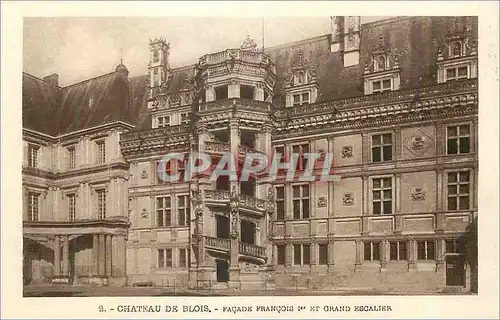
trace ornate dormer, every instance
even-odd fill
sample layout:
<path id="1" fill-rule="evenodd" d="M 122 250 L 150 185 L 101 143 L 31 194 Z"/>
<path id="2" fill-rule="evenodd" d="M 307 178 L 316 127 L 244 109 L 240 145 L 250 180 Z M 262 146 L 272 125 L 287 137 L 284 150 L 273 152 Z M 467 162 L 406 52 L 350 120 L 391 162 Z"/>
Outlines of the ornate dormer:
<path id="1" fill-rule="evenodd" d="M 467 22 L 465 17 L 460 18 L 455 18 L 453 26 L 449 27 L 444 38 L 444 42 L 438 50 L 437 59 L 437 65 L 438 83 L 467 79 L 477 77 L 477 51 L 476 42 L 473 38 L 471 26 Z"/>
<path id="2" fill-rule="evenodd" d="M 149 85 L 148 106 L 150 108 L 160 108 L 165 106 L 165 98 L 160 98 L 166 94 L 167 84 L 171 77 L 169 62 L 170 44 L 163 38 L 156 38 L 151 40 L 149 44 L 151 56 L 150 57 L 150 62 L 148 66 Z"/>
<path id="3" fill-rule="evenodd" d="M 292 63 L 286 76 L 285 93 L 286 91 L 286 106 L 289 107 L 316 102 L 318 86 L 316 79 L 315 69 L 309 66 L 308 62 L 304 57 L 303 52 L 299 51 Z"/>
<path id="4" fill-rule="evenodd" d="M 247 34 L 241 46 L 239 47 L 243 50 L 250 51 L 257 51 L 257 43 L 251 38 L 249 34 Z"/>
<path id="5" fill-rule="evenodd" d="M 400 70 L 399 61 L 397 53 L 392 51 L 390 47 L 386 45 L 383 36 L 380 36 L 378 45 L 373 47 L 373 48 L 370 60 L 365 63 L 364 76 L 364 90 L 365 94 L 375 94 L 390 91 L 398 90 L 400 86 Z"/>

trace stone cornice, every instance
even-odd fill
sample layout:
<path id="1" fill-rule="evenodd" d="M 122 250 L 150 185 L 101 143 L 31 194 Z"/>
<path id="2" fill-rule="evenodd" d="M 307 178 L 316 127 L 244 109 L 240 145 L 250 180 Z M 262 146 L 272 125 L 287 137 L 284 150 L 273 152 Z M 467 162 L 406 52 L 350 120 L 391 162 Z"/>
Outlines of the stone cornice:
<path id="1" fill-rule="evenodd" d="M 25 175 L 34 176 L 47 179 L 56 180 L 74 177 L 80 177 L 86 175 L 113 170 L 124 170 L 128 171 L 130 165 L 126 163 L 113 163 L 108 165 L 102 165 L 79 169 L 75 169 L 70 171 L 58 172 L 53 172 L 36 168 L 28 167 L 23 167 L 22 174 Z"/>

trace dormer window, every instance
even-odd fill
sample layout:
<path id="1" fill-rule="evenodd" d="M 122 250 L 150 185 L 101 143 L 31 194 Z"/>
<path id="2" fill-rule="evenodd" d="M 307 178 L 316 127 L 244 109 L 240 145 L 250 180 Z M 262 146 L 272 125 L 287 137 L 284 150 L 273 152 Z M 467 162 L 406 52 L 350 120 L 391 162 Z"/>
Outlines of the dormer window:
<path id="1" fill-rule="evenodd" d="M 307 83 L 307 74 L 303 73 L 305 72 L 299 72 L 295 77 L 295 85 L 302 85 Z"/>
<path id="2" fill-rule="evenodd" d="M 444 81 L 451 81 L 465 79 L 469 78 L 468 74 L 469 74 L 467 66 L 461 66 L 459 67 L 447 68 L 446 71 L 446 80 Z"/>
<path id="3" fill-rule="evenodd" d="M 170 126 L 170 116 L 161 116 L 157 117 L 157 128 L 161 128 Z"/>
<path id="4" fill-rule="evenodd" d="M 388 91 L 392 91 L 392 80 L 390 79 L 385 79 L 383 80 L 376 80 L 372 81 L 372 93 L 380 93 Z"/>
<path id="5" fill-rule="evenodd" d="M 379 55 L 375 60 L 374 70 L 375 72 L 382 71 L 386 70 L 386 57 L 383 55 Z"/>
<path id="6" fill-rule="evenodd" d="M 460 41 L 453 41 L 449 46 L 449 57 L 451 58 L 455 58 L 460 57 L 463 55 L 462 52 L 462 42 Z"/>
<path id="7" fill-rule="evenodd" d="M 154 50 L 153 53 L 153 62 L 159 62 L 159 54 L 158 50 Z"/>
<path id="8" fill-rule="evenodd" d="M 305 104 L 309 104 L 310 102 L 310 96 L 308 92 L 304 93 L 298 94 L 294 94 L 293 97 L 293 106 L 299 106 Z"/>

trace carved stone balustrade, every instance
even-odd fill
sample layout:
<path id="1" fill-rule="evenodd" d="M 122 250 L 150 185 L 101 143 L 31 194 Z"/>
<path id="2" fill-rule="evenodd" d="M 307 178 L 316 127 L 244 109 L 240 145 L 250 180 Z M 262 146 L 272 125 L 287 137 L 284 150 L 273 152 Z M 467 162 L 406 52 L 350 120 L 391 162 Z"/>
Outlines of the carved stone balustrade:
<path id="1" fill-rule="evenodd" d="M 263 247 L 251 244 L 240 242 L 239 245 L 239 253 L 242 255 L 260 258 L 264 259 L 267 257 L 266 254 L 266 249 Z"/>
<path id="2" fill-rule="evenodd" d="M 231 148 L 231 147 L 230 143 L 222 142 L 210 141 L 206 141 L 205 144 L 205 151 L 210 152 L 217 152 L 221 153 L 226 152 L 230 152 Z"/>
<path id="3" fill-rule="evenodd" d="M 205 236 L 204 239 L 205 239 L 205 243 L 204 244 L 206 248 L 209 248 L 214 249 L 220 251 L 226 252 L 230 250 L 230 239 L 220 238 L 209 237 Z"/>

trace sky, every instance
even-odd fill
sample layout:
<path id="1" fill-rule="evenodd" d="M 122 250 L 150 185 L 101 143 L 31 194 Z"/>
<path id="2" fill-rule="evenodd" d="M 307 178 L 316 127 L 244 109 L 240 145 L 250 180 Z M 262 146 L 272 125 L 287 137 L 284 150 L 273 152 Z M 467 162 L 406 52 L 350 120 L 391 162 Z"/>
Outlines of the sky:
<path id="1" fill-rule="evenodd" d="M 258 46 L 262 47 L 262 17 L 239 17 L 235 18 L 225 17 L 170 17 L 166 18 L 144 17 L 97 17 L 87 18 L 69 17 L 37 18 L 24 18 L 23 29 L 23 71 L 39 77 L 43 77 L 55 73 L 59 74 L 59 85 L 64 86 L 114 71 L 121 58 L 129 70 L 129 78 L 146 74 L 149 57 L 149 39 L 162 36 L 170 43 L 170 63 L 172 68 L 193 64 L 204 54 L 231 48 L 238 48 L 247 34 L 257 42 Z M 264 18 L 265 47 L 273 46 L 330 33 L 330 17 L 323 17 L 304 17 Z M 362 24 L 387 17 L 362 17 Z"/>

